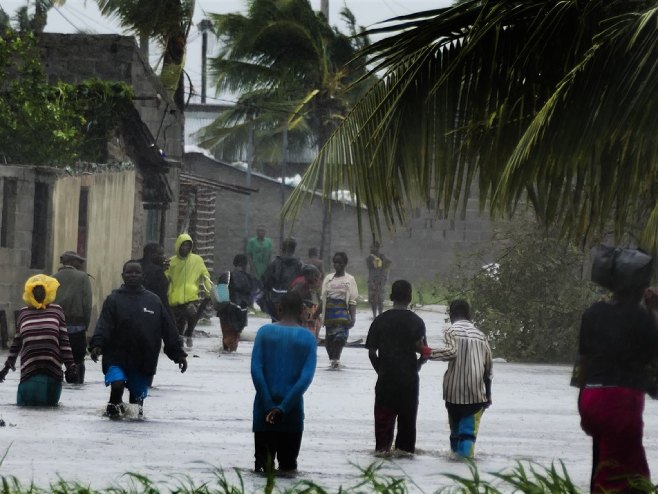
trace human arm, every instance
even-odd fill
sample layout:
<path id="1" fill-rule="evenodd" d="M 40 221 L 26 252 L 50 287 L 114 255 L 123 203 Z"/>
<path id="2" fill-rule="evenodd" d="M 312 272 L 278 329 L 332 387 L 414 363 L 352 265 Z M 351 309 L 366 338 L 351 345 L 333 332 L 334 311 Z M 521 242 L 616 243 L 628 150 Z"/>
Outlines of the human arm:
<path id="1" fill-rule="evenodd" d="M 82 295 L 82 300 L 83 312 L 85 327 L 88 328 L 90 324 L 91 320 L 92 302 L 92 289 L 90 280 L 89 275 L 85 274 L 85 281 L 83 286 Z"/>
<path id="2" fill-rule="evenodd" d="M 256 336 L 252 350 L 251 365 L 251 373 L 252 381 L 256 390 L 257 394 L 261 396 L 264 409 L 269 411 L 276 407 L 272 397 L 265 376 L 264 368 L 265 344 L 265 338 L 264 331 L 266 331 L 267 325 L 260 328 Z"/>
<path id="3" fill-rule="evenodd" d="M 445 347 L 438 349 L 432 349 L 429 358 L 430 360 L 434 360 L 447 361 L 456 358 L 457 352 L 457 344 L 455 336 L 452 328 L 448 328 L 444 333 L 444 341 Z"/>
<path id="4" fill-rule="evenodd" d="M 379 358 L 377 350 L 373 348 L 370 348 L 368 353 L 369 359 L 374 370 L 378 373 L 379 365 Z"/>
<path id="5" fill-rule="evenodd" d="M 492 357 L 490 348 L 487 343 L 487 349 L 485 357 L 485 369 L 483 378 L 484 382 L 487 401 L 485 408 L 487 408 L 492 405 L 492 394 L 491 389 L 493 373 L 492 370 Z"/>
<path id="6" fill-rule="evenodd" d="M 161 332 L 164 345 L 164 352 L 170 360 L 178 364 L 182 374 L 187 370 L 187 353 L 183 350 L 177 329 L 169 311 L 162 303 L 161 306 Z"/>
<path id="7" fill-rule="evenodd" d="M 315 336 L 309 332 L 303 331 L 299 335 L 306 340 L 305 345 L 307 350 L 305 360 L 301 370 L 295 382 L 290 388 L 281 402 L 273 408 L 279 409 L 284 414 L 297 405 L 313 380 L 317 362 L 317 346 Z"/>
<path id="8" fill-rule="evenodd" d="M 350 314 L 350 323 L 347 329 L 351 329 L 355 324 L 356 320 L 357 308 L 358 288 L 355 280 L 353 276 L 349 275 L 348 282 L 348 291 L 346 299 L 348 305 L 348 309 Z"/>
<path id="9" fill-rule="evenodd" d="M 97 362 L 111 336 L 113 329 L 116 324 L 116 308 L 111 294 L 105 300 L 98 319 L 96 323 L 94 333 L 89 343 L 88 347 L 92 361 Z"/>
<path id="10" fill-rule="evenodd" d="M 75 364 L 67 329 L 63 311 L 60 308 L 56 311 L 58 320 L 58 329 L 59 349 L 61 358 L 67 370 L 76 365 Z"/>

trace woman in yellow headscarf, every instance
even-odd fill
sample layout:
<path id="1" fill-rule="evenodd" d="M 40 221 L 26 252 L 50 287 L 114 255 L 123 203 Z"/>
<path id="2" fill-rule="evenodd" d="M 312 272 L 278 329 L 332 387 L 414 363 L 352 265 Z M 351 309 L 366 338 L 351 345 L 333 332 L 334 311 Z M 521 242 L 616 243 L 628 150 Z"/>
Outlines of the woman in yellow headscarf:
<path id="1" fill-rule="evenodd" d="M 68 376 L 77 373 L 69 341 L 63 312 L 60 306 L 53 303 L 59 283 L 55 278 L 41 274 L 30 277 L 25 284 L 23 299 L 27 306 L 20 310 L 17 317 L 15 335 L 4 367 L 0 372 L 0 382 L 4 381 L 9 370 L 15 370 L 16 359 L 21 356 L 21 370 L 17 396 L 17 404 L 29 406 L 54 406 L 58 404 L 61 393 L 63 376 L 62 363 L 66 366 Z"/>

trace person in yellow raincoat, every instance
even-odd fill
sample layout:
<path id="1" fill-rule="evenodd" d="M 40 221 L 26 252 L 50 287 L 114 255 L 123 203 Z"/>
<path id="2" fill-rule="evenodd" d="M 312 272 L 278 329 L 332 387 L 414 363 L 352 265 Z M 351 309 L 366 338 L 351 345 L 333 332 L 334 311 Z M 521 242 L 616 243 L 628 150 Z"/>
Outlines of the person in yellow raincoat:
<path id="1" fill-rule="evenodd" d="M 69 341 L 64 314 L 61 307 L 54 303 L 59 282 L 54 278 L 41 274 L 29 278 L 25 285 L 23 299 L 27 306 L 20 309 L 17 319 L 15 335 L 4 367 L 0 374 L 0 382 L 4 381 L 9 370 L 15 370 L 16 359 L 21 356 L 20 381 L 17 393 L 17 405 L 22 406 L 56 406 L 61 395 L 63 377 L 62 364 L 66 366 L 67 377 L 72 380 L 76 378 L 77 371 Z"/>

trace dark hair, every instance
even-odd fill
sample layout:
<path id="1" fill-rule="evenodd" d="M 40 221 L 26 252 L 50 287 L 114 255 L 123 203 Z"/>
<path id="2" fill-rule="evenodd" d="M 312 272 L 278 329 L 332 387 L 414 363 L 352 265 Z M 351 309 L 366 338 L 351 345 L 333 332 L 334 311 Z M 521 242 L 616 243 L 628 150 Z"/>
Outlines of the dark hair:
<path id="1" fill-rule="evenodd" d="M 288 316 L 299 317 L 302 312 L 304 307 L 302 297 L 296 292 L 287 292 L 280 297 L 279 306 L 279 316 L 281 317 Z"/>
<path id="2" fill-rule="evenodd" d="M 248 263 L 247 258 L 244 254 L 238 254 L 234 256 L 233 262 L 233 266 L 237 267 L 241 267 L 245 268 L 246 267 Z"/>
<path id="3" fill-rule="evenodd" d="M 310 247 L 308 251 L 308 256 L 310 257 L 314 257 L 318 255 L 318 249 L 314 247 Z"/>
<path id="4" fill-rule="evenodd" d="M 143 258 L 146 259 L 150 259 L 161 247 L 160 243 L 154 242 L 149 242 L 144 246 L 143 251 Z"/>
<path id="5" fill-rule="evenodd" d="M 311 264 L 304 264 L 302 268 L 301 273 L 306 277 L 312 274 L 319 276 L 321 274 L 319 269 L 315 266 Z"/>
<path id="6" fill-rule="evenodd" d="M 132 264 L 136 264 L 142 267 L 142 265 L 140 261 L 138 260 L 132 259 L 125 262 L 122 269 L 122 273 L 125 272 L 127 265 Z"/>
<path id="7" fill-rule="evenodd" d="M 396 280 L 391 287 L 391 293 L 390 297 L 393 302 L 409 303 L 412 298 L 412 287 L 410 283 L 406 280 Z"/>
<path id="8" fill-rule="evenodd" d="M 289 237 L 285 239 L 284 239 L 282 243 L 282 251 L 288 253 L 294 253 L 297 245 L 297 242 L 295 238 Z"/>
<path id="9" fill-rule="evenodd" d="M 466 319 L 470 320 L 470 307 L 467 301 L 462 299 L 456 299 L 451 302 L 449 306 L 449 314 L 451 318 L 459 318 Z"/>
<path id="10" fill-rule="evenodd" d="M 338 251 L 340 252 L 336 252 L 332 258 L 332 259 L 338 257 L 342 258 L 344 262 L 344 264 L 348 265 L 348 257 L 346 253 L 342 251 Z"/>

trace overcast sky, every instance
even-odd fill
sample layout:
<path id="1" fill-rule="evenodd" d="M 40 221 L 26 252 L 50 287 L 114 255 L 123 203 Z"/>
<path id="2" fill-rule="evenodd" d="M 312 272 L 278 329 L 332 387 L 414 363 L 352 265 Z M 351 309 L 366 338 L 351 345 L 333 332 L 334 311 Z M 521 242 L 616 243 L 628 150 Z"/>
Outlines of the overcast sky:
<path id="1" fill-rule="evenodd" d="M 415 12 L 449 6 L 453 0 L 329 0 L 330 8 L 330 23 L 337 26 L 344 31 L 344 26 L 339 19 L 339 12 L 345 5 L 354 13 L 358 25 L 367 27 L 390 18 Z M 115 20 L 104 17 L 99 13 L 94 0 L 67 0 L 64 6 L 53 8 L 50 12 L 46 32 L 73 33 L 78 32 L 127 34 Z M 186 69 L 197 91 L 201 90 L 201 35 L 195 26 L 209 13 L 245 12 L 247 0 L 196 0 L 194 24 L 189 36 Z M 34 0 L 0 0 L 0 5 L 11 17 L 19 7 L 29 4 L 33 7 Z M 309 0 L 314 9 L 320 10 L 320 0 Z M 214 40 L 209 41 L 209 56 L 212 56 L 215 45 Z M 151 64 L 155 65 L 158 61 L 158 53 L 152 53 Z M 209 96 L 215 93 L 209 89 Z"/>

